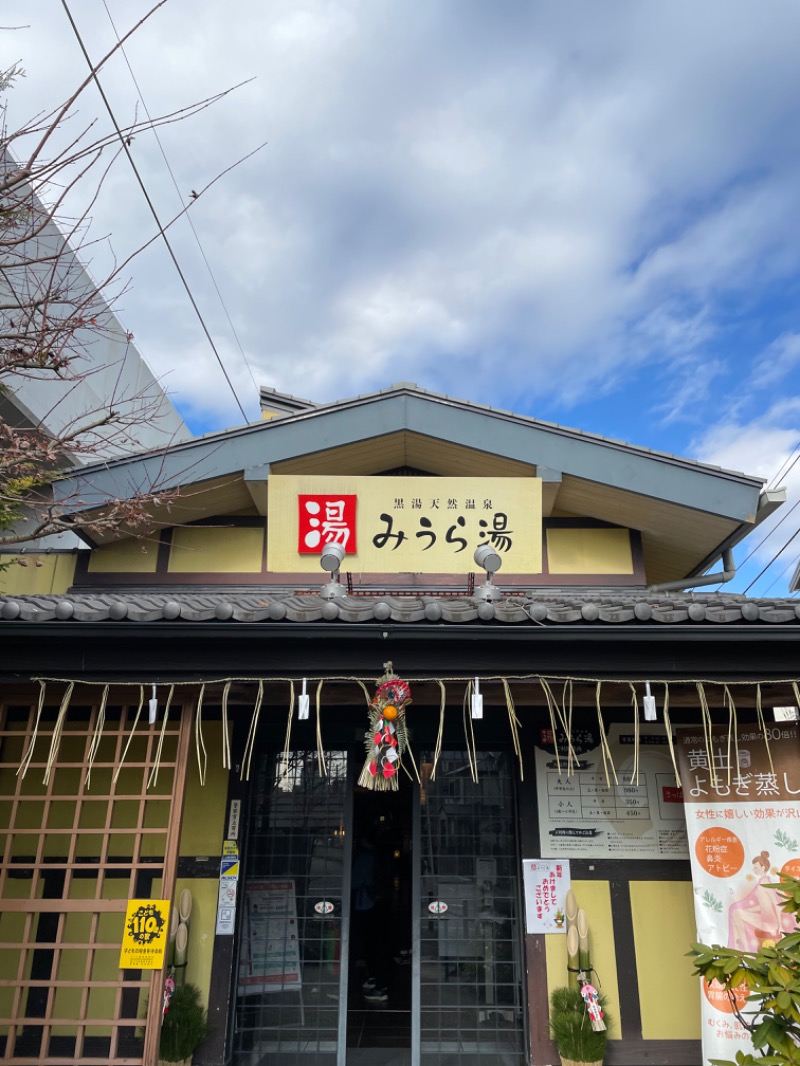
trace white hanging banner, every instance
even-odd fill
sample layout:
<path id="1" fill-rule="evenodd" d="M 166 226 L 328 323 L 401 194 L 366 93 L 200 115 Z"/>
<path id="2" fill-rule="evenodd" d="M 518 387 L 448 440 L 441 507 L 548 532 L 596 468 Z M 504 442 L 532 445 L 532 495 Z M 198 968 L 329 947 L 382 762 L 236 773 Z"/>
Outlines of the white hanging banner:
<path id="1" fill-rule="evenodd" d="M 752 952 L 794 929 L 794 919 L 780 910 L 778 892 L 765 886 L 777 881 L 779 871 L 800 877 L 800 763 L 797 758 L 799 726 L 786 723 L 767 727 L 768 749 L 762 731 L 755 727 L 740 727 L 733 737 L 723 727 L 711 730 L 710 757 L 702 729 L 677 729 L 676 751 L 683 792 L 690 850 L 698 943 L 717 944 Z M 733 1059 L 737 1050 L 753 1052 L 750 1035 L 737 1019 L 727 992 L 717 983 L 702 979 L 703 1045 L 704 1066 L 712 1059 Z M 737 1010 L 747 1003 L 747 986 L 734 990 Z"/>
<path id="2" fill-rule="evenodd" d="M 565 901 L 571 886 L 570 864 L 568 860 L 523 859 L 523 879 L 526 910 L 526 932 L 530 934 L 566 932 Z"/>

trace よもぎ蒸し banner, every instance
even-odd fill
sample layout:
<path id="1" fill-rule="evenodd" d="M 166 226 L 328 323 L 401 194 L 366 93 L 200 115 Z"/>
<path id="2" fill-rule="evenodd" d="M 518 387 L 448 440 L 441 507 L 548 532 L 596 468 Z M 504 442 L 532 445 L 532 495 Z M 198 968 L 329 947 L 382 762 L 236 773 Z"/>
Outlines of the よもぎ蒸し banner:
<path id="1" fill-rule="evenodd" d="M 724 728 L 713 728 L 708 742 L 701 728 L 676 730 L 676 747 L 689 840 L 698 942 L 755 952 L 766 942 L 775 941 L 795 927 L 794 917 L 781 911 L 779 894 L 768 885 L 776 883 L 779 871 L 800 877 L 800 761 L 797 757 L 799 731 L 797 724 L 776 724 L 763 730 L 757 727 L 739 727 L 732 735 Z M 735 1006 L 723 986 L 702 979 L 702 1036 L 704 1063 L 716 1058 L 734 1059 L 736 1051 L 752 1051 L 750 1035 L 737 1019 L 735 1010 L 744 1007 L 748 995 L 745 984 L 734 990 Z"/>

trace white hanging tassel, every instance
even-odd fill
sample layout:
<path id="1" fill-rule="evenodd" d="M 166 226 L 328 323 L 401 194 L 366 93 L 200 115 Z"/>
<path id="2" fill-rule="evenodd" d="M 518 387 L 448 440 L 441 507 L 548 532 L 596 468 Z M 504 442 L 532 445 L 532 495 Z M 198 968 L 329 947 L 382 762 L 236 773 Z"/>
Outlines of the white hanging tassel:
<path id="1" fill-rule="evenodd" d="M 304 677 L 302 681 L 302 688 L 301 693 L 298 698 L 298 720 L 307 720 L 309 717 L 310 697 L 307 693 L 307 681 Z"/>
<path id="2" fill-rule="evenodd" d="M 645 694 L 643 701 L 644 719 L 647 721 L 656 721 L 657 718 L 656 703 L 655 697 L 652 696 L 649 681 L 645 683 Z"/>
<path id="3" fill-rule="evenodd" d="M 475 677 L 473 692 L 471 702 L 471 715 L 473 719 L 483 719 L 483 697 L 480 691 L 480 687 L 479 678 Z"/>
<path id="4" fill-rule="evenodd" d="M 156 689 L 156 685 L 152 684 L 152 694 L 148 704 L 149 708 L 149 724 L 153 724 L 157 721 L 158 703 Z"/>

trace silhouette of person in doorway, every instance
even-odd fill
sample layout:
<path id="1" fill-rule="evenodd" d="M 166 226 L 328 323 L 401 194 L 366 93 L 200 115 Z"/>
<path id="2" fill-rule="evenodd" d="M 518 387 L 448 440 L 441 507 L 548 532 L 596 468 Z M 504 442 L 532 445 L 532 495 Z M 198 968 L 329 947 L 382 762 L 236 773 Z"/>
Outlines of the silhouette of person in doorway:
<path id="1" fill-rule="evenodd" d="M 357 966 L 360 961 L 367 968 L 362 989 L 366 1001 L 380 1005 L 388 1002 L 387 984 L 388 980 L 387 963 L 389 952 L 387 930 L 382 928 L 381 885 L 381 856 L 374 836 L 364 834 L 359 838 L 353 863 L 351 883 L 352 904 L 351 909 L 351 934 L 353 949 L 353 957 Z"/>

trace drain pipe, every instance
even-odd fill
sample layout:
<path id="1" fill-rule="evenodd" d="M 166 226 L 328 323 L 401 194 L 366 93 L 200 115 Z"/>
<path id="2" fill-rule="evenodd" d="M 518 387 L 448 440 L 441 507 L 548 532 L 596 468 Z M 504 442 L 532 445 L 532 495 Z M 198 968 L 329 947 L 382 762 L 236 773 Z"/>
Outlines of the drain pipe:
<path id="1" fill-rule="evenodd" d="M 736 574 L 736 566 L 734 561 L 732 549 L 728 548 L 721 555 L 722 562 L 724 569 L 720 572 L 713 574 L 709 574 L 692 579 L 685 579 L 647 586 L 647 592 L 662 592 L 679 591 L 712 584 L 724 584 L 730 582 Z"/>

